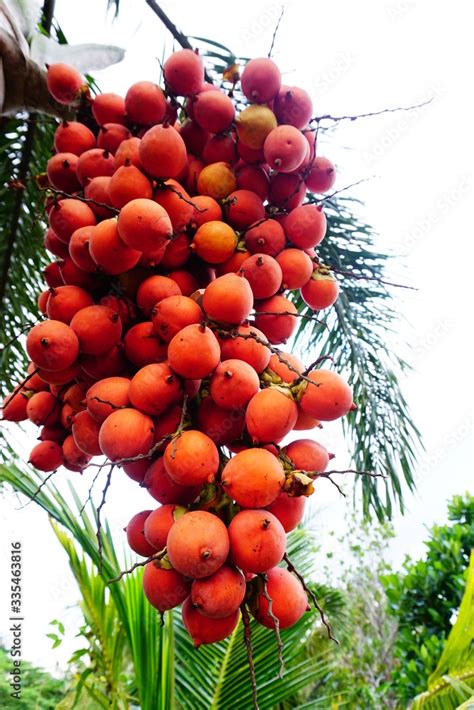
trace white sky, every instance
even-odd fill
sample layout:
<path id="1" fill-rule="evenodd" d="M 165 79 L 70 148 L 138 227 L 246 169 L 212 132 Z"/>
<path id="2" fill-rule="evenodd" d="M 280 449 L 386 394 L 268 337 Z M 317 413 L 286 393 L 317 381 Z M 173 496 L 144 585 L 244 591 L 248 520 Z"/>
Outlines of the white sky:
<path id="1" fill-rule="evenodd" d="M 448 4 L 426 0 L 334 1 L 328 4 L 292 1 L 287 3 L 273 54 L 288 83 L 299 84 L 312 94 L 316 113 L 343 115 L 413 104 L 435 97 L 433 103 L 417 112 L 395 114 L 343 124 L 327 146 L 320 142 L 320 152 L 335 160 L 339 169 L 338 188 L 364 177 L 376 176 L 351 192 L 365 201 L 364 216 L 377 230 L 379 248 L 400 255 L 391 267 L 392 279 L 418 287 L 418 292 L 397 292 L 400 320 L 394 347 L 405 353 L 415 368 L 402 385 L 426 447 L 417 471 L 417 494 L 406 496 L 407 515 L 395 518 L 396 535 L 389 552 L 391 560 L 398 566 L 406 553 L 422 555 L 425 526 L 444 521 L 447 498 L 472 488 L 471 375 L 472 350 L 471 245 L 469 200 L 472 195 L 472 172 L 469 139 L 472 130 L 471 105 L 467 93 L 472 84 L 468 48 L 473 43 L 466 2 L 455 0 Z M 18 502 L 9 494 L 2 500 L 0 549 L 2 560 L 2 578 L 7 577 L 10 540 L 22 539 L 24 551 L 24 593 L 25 597 L 24 656 L 45 667 L 64 666 L 71 650 L 77 646 L 74 637 L 81 617 L 74 605 L 79 597 L 62 549 L 51 532 L 46 516 L 34 505 L 17 512 Z M 120 18 L 113 23 L 105 14 L 105 0 L 82 0 L 81 4 L 57 0 L 57 17 L 70 43 L 109 42 L 127 48 L 125 61 L 96 75 L 102 90 L 123 93 L 136 79 L 158 79 L 159 59 L 173 51 L 171 38 L 144 2 L 121 0 Z M 282 4 L 242 0 L 237 4 L 224 5 L 209 1 L 172 3 L 168 0 L 161 6 L 185 33 L 217 40 L 243 56 L 266 56 Z M 329 483 L 323 481 L 315 496 L 313 525 L 325 551 L 330 549 L 328 531 L 344 532 L 347 509 Z M 105 509 L 113 529 L 119 532 L 134 513 L 149 504 L 149 497 L 118 471 Z M 337 465 L 343 469 L 348 460 L 337 424 L 327 426 L 319 439 L 337 453 Z M 65 622 L 69 641 L 57 651 L 51 651 L 48 623 L 57 617 Z M 1 632 L 8 643 L 8 584 L 0 585 Z M 90 483 L 70 473 L 84 496 Z"/>

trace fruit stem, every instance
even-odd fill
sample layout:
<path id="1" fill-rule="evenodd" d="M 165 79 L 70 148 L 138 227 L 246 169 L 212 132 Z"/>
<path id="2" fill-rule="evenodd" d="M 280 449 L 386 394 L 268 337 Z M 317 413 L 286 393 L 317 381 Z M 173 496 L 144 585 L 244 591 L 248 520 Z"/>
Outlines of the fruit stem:
<path id="1" fill-rule="evenodd" d="M 251 682 L 253 706 L 254 710 L 259 710 L 257 693 L 257 689 L 253 654 L 253 650 L 251 638 L 251 630 L 249 614 L 245 602 L 241 606 L 241 610 L 244 633 L 244 643 L 246 647 Z"/>

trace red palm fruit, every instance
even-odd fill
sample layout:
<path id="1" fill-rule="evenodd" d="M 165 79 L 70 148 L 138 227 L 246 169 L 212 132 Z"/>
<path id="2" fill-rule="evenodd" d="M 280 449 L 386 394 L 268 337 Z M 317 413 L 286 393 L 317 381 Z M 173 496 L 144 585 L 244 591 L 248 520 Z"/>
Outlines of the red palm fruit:
<path id="1" fill-rule="evenodd" d="M 59 371 L 70 367 L 76 360 L 79 350 L 79 343 L 76 333 L 67 325 L 57 320 L 48 320 L 40 323 L 32 328 L 28 334 L 26 341 L 26 347 L 29 358 L 40 368 L 53 371 Z"/>
<path id="2" fill-rule="evenodd" d="M 306 91 L 298 87 L 291 87 L 282 85 L 274 101 L 273 110 L 277 118 L 279 123 L 289 124 L 299 129 L 304 128 L 308 123 L 312 115 L 313 108 L 311 99 Z"/>
<path id="3" fill-rule="evenodd" d="M 187 159 L 186 146 L 180 134 L 171 126 L 166 126 L 156 125 L 147 131 L 143 137 L 140 144 L 139 155 L 144 171 L 155 178 L 177 178 L 181 173 L 187 164 Z"/>
<path id="4" fill-rule="evenodd" d="M 285 532 L 287 533 L 296 528 L 303 518 L 305 509 L 306 498 L 303 496 L 295 497 L 291 497 L 285 492 L 281 492 L 274 502 L 270 504 L 267 508 L 280 522 L 283 527 Z"/>
<path id="5" fill-rule="evenodd" d="M 199 287 L 198 283 L 195 277 L 186 270 L 182 269 L 178 269 L 170 272 L 169 277 L 177 283 L 181 291 L 183 296 L 188 297 L 198 289 Z"/>
<path id="6" fill-rule="evenodd" d="M 116 275 L 130 270 L 137 264 L 141 256 L 141 252 L 128 246 L 119 236 L 117 218 L 103 220 L 97 225 L 90 235 L 89 244 L 89 251 L 91 256 L 99 269 L 109 275 Z"/>
<path id="7" fill-rule="evenodd" d="M 193 156 L 201 156 L 203 150 L 210 136 L 209 132 L 205 130 L 198 124 L 194 121 L 190 119 L 186 119 L 180 127 L 180 134 L 185 143 L 187 149 Z"/>
<path id="8" fill-rule="evenodd" d="M 71 285 L 66 285 L 51 289 L 46 308 L 48 318 L 69 324 L 75 314 L 83 308 L 88 306 L 93 305 L 94 301 L 88 292 L 81 288 Z"/>
<path id="9" fill-rule="evenodd" d="M 146 321 L 137 324 L 128 330 L 123 340 L 125 357 L 135 366 L 141 368 L 149 364 L 162 362 L 166 357 L 166 344 L 160 336 L 156 332 L 151 321 Z"/>
<path id="10" fill-rule="evenodd" d="M 302 176 L 294 173 L 283 173 L 279 172 L 272 175 L 270 179 L 269 194 L 269 203 L 283 209 L 292 210 L 302 204 L 305 198 L 306 192 L 306 187 Z"/>
<path id="11" fill-rule="evenodd" d="M 186 174 L 180 178 L 183 184 L 191 196 L 196 196 L 198 191 L 197 188 L 197 184 L 199 176 L 203 168 L 205 167 L 203 161 L 189 154 L 188 157 L 188 164 Z"/>
<path id="12" fill-rule="evenodd" d="M 298 579 L 285 569 L 279 568 L 274 568 L 267 573 L 267 592 L 272 602 L 272 612 L 279 622 L 279 628 L 284 629 L 293 626 L 309 608 L 305 590 Z M 258 596 L 256 601 L 251 607 L 252 613 L 257 621 L 264 626 L 271 629 L 275 629 L 275 623 L 269 614 L 269 605 L 262 590 Z"/>
<path id="13" fill-rule="evenodd" d="M 43 271 L 43 275 L 48 286 L 52 288 L 59 286 L 64 285 L 61 275 L 60 267 L 59 266 L 59 262 L 52 262 L 46 266 L 46 267 Z M 49 297 L 49 290 L 41 293 L 47 293 L 47 297 Z M 46 314 L 45 308 L 44 313 Z M 43 304 L 46 306 L 46 303 Z"/>
<path id="14" fill-rule="evenodd" d="M 267 342 L 267 338 L 261 331 L 254 327 L 249 325 L 241 325 L 235 330 L 236 334 L 234 337 L 228 337 L 222 336 L 220 341 L 221 345 L 221 355 L 223 359 L 227 359 L 236 358 L 244 361 L 253 367 L 259 375 L 268 365 L 271 356 L 271 352 L 267 346 L 262 343 Z"/>
<path id="15" fill-rule="evenodd" d="M 209 395 L 201 399 L 197 415 L 198 426 L 203 432 L 213 440 L 216 445 L 225 445 L 241 438 L 245 422 L 245 415 L 243 411 L 235 409 L 230 410 L 219 407 Z"/>
<path id="16" fill-rule="evenodd" d="M 92 457 L 80 450 L 77 446 L 72 435 L 70 433 L 65 439 L 62 445 L 62 455 L 64 460 L 63 464 L 67 469 L 78 472 L 82 472 L 83 469 L 87 467 Z"/>
<path id="17" fill-rule="evenodd" d="M 233 228 L 227 224 L 221 221 L 213 220 L 202 224 L 197 230 L 193 238 L 192 247 L 197 255 L 205 261 L 212 264 L 217 264 L 222 263 L 229 259 L 234 252 L 237 244 L 237 236 Z"/>
<path id="18" fill-rule="evenodd" d="M 282 271 L 277 261 L 272 257 L 265 254 L 257 254 L 252 255 L 242 263 L 240 272 L 249 282 L 255 299 L 269 298 L 275 294 L 280 289 L 282 281 Z"/>
<path id="19" fill-rule="evenodd" d="M 5 396 L 2 403 L 2 421 L 8 421 L 17 422 L 26 420 L 28 418 L 27 411 L 27 407 L 29 400 L 29 392 L 23 387 L 18 386 L 10 393 Z"/>
<path id="20" fill-rule="evenodd" d="M 84 401 L 86 392 L 83 386 L 76 382 L 67 388 L 65 392 L 61 393 L 61 400 L 71 406 L 74 412 L 78 412 L 84 409 L 85 405 Z"/>
<path id="21" fill-rule="evenodd" d="M 91 456 L 99 455 L 102 453 L 99 444 L 99 436 L 100 424 L 92 418 L 90 414 L 86 409 L 77 413 L 72 424 L 72 434 L 77 447 L 85 453 Z"/>
<path id="22" fill-rule="evenodd" d="M 40 378 L 36 371 L 35 365 L 31 361 L 27 367 L 28 380 L 25 384 L 25 389 L 31 390 L 34 392 L 45 391 L 49 389 L 47 384 Z"/>
<path id="23" fill-rule="evenodd" d="M 114 166 L 116 170 L 120 167 L 132 165 L 139 169 L 142 168 L 139 156 L 139 150 L 141 139 L 137 137 L 132 137 L 122 141 L 122 142 L 115 153 L 114 158 Z"/>
<path id="24" fill-rule="evenodd" d="M 285 248 L 285 235 L 283 227 L 276 220 L 270 219 L 266 219 L 265 221 L 258 223 L 246 230 L 244 237 L 247 249 L 252 253 L 263 253 L 274 257 Z"/>
<path id="25" fill-rule="evenodd" d="M 60 414 L 60 421 L 61 425 L 65 430 L 69 432 L 71 430 L 72 426 L 75 416 L 75 412 L 71 406 L 67 404 L 62 406 Z"/>
<path id="26" fill-rule="evenodd" d="M 111 179 L 111 176 L 98 176 L 91 179 L 84 188 L 84 195 L 86 198 L 95 201 L 88 204 L 98 219 L 103 219 L 109 218 L 114 216 L 114 210 L 109 195 L 109 187 Z"/>
<path id="27" fill-rule="evenodd" d="M 166 546 L 166 542 L 169 531 L 174 523 L 183 514 L 188 512 L 185 507 L 174 504 L 166 504 L 152 511 L 145 521 L 144 528 L 144 535 L 146 540 L 157 550 L 161 550 Z"/>
<path id="28" fill-rule="evenodd" d="M 179 287 L 173 280 L 168 277 L 160 275 L 154 275 L 143 280 L 138 289 L 136 299 L 138 307 L 144 311 L 146 315 L 150 315 L 157 304 L 166 298 L 173 296 L 177 296 L 181 295 Z"/>
<path id="29" fill-rule="evenodd" d="M 50 227 L 46 232 L 43 243 L 44 248 L 54 255 L 62 259 L 67 257 L 69 254 L 68 245 L 59 239 L 53 230 Z"/>
<path id="30" fill-rule="evenodd" d="M 125 357 L 121 343 L 109 350 L 110 351 L 97 355 L 82 355 L 80 359 L 81 371 L 95 382 L 104 378 L 123 375 L 127 370 L 128 362 Z"/>
<path id="31" fill-rule="evenodd" d="M 110 414 L 102 424 L 99 435 L 99 444 L 103 454 L 113 461 L 117 461 L 123 459 L 134 458 L 135 456 L 148 453 L 152 445 L 154 429 L 152 418 L 134 409 L 125 408 L 116 410 Z"/>
<path id="32" fill-rule="evenodd" d="M 26 409 L 28 419 L 38 426 L 47 425 L 51 426 L 57 423 L 59 419 L 60 409 L 58 400 L 51 392 L 45 391 L 41 391 L 34 394 L 28 401 Z"/>
<path id="33" fill-rule="evenodd" d="M 244 575 L 237 569 L 228 565 L 223 565 L 217 572 L 206 578 L 193 581 L 191 592 L 192 605 L 204 616 L 215 619 L 226 617 L 238 610 L 245 596 L 246 586 Z"/>
<path id="34" fill-rule="evenodd" d="M 195 579 L 206 577 L 215 572 L 223 565 L 229 552 L 229 538 L 226 526 L 217 516 L 205 511 L 198 510 L 187 513 L 177 520 L 170 530 L 167 539 L 167 547 L 168 557 L 173 567 L 179 572 Z"/>
<path id="35" fill-rule="evenodd" d="M 184 625 L 191 636 L 195 647 L 199 648 L 200 645 L 214 643 L 222 640 L 229 636 L 237 626 L 240 616 L 240 609 L 237 609 L 229 615 L 221 618 L 210 618 L 202 614 L 194 608 L 191 597 L 188 597 L 184 602 L 182 608 L 182 616 Z"/>
<path id="36" fill-rule="evenodd" d="M 86 82 L 80 73 L 73 67 L 64 63 L 55 63 L 47 66 L 46 82 L 48 90 L 55 100 L 62 104 L 67 105 L 75 102 L 78 98 L 82 88 L 86 86 Z"/>
<path id="37" fill-rule="evenodd" d="M 332 188 L 336 179 L 336 169 L 332 162 L 327 159 L 328 158 L 317 156 L 319 157 L 315 158 L 309 171 L 305 176 L 305 181 L 307 188 L 313 192 L 320 193 L 326 192 Z"/>
<path id="38" fill-rule="evenodd" d="M 298 404 L 298 418 L 296 423 L 294 427 L 294 431 L 304 431 L 313 429 L 317 427 L 322 427 L 320 421 L 304 412 L 301 409 Z"/>
<path id="39" fill-rule="evenodd" d="M 180 96 L 191 96 L 197 94 L 201 89 L 204 79 L 204 66 L 201 58 L 195 51 L 188 49 L 182 49 L 171 54 L 164 64 L 163 69 L 164 79 L 172 94 Z"/>
<path id="40" fill-rule="evenodd" d="M 137 310 L 134 303 L 130 300 L 126 298 L 116 296 L 112 294 L 108 294 L 100 299 L 100 304 L 110 308 L 120 316 L 123 326 L 128 326 L 137 320 Z"/>
<path id="41" fill-rule="evenodd" d="M 280 391 L 268 388 L 255 394 L 249 402 L 246 411 L 246 427 L 253 442 L 258 444 L 274 442 L 278 443 L 292 430 L 297 418 L 297 407 L 295 402 Z"/>
<path id="42" fill-rule="evenodd" d="M 230 258 L 220 264 L 216 266 L 216 276 L 222 276 L 229 273 L 239 273 L 242 263 L 250 256 L 250 252 L 246 251 L 235 251 Z"/>
<path id="43" fill-rule="evenodd" d="M 60 370 L 54 371 L 43 369 L 38 369 L 38 375 L 46 382 L 51 385 L 55 385 L 62 386 L 71 383 L 78 374 L 79 370 L 79 365 L 76 363 L 67 368 Z"/>
<path id="44" fill-rule="evenodd" d="M 50 293 L 49 289 L 44 291 L 39 294 L 37 302 L 38 306 L 38 310 L 44 315 L 46 316 L 46 309 L 47 303 Z"/>
<path id="45" fill-rule="evenodd" d="M 229 359 L 223 361 L 218 365 L 213 374 L 210 381 L 210 394 L 215 403 L 219 406 L 225 409 L 241 409 L 245 407 L 253 396 L 258 392 L 260 384 L 258 375 L 254 369 L 246 362 L 236 359 Z"/>
<path id="46" fill-rule="evenodd" d="M 150 460 L 145 458 L 136 461 L 123 464 L 121 467 L 129 478 L 136 482 L 143 483 L 146 473 L 150 465 Z"/>
<path id="47" fill-rule="evenodd" d="M 66 198 L 61 200 L 54 204 L 49 214 L 49 222 L 51 227 L 55 232 L 59 239 L 68 243 L 74 231 L 82 227 L 96 224 L 96 218 L 94 213 L 88 205 L 78 200 L 70 198 Z"/>
<path id="48" fill-rule="evenodd" d="M 274 114 L 268 106 L 260 105 L 253 105 L 243 110 L 236 121 L 236 131 L 239 142 L 252 149 L 257 150 L 262 149 L 267 136 L 277 125 L 277 121 Z"/>
<path id="49" fill-rule="evenodd" d="M 128 90 L 125 97 L 125 108 L 128 119 L 133 123 L 144 125 L 149 125 L 159 123 L 164 118 L 166 111 L 166 100 L 163 92 L 160 87 L 153 83 L 148 81 L 143 81 L 133 84 Z"/>
<path id="50" fill-rule="evenodd" d="M 236 189 L 237 184 L 235 175 L 231 167 L 227 163 L 219 162 L 205 166 L 199 174 L 197 181 L 197 189 L 199 194 L 211 197 L 216 200 L 220 200 L 225 198 Z"/>
<path id="51" fill-rule="evenodd" d="M 326 218 L 324 213 L 320 207 L 313 204 L 305 204 L 294 209 L 283 219 L 283 225 L 287 238 L 297 247 L 301 249 L 308 249 L 317 246 L 323 239 L 326 233 Z"/>
<path id="52" fill-rule="evenodd" d="M 165 252 L 161 260 L 161 267 L 169 269 L 175 269 L 185 265 L 188 261 L 191 255 L 192 251 L 190 247 L 190 238 L 184 233 L 171 237 L 171 241 L 167 242 Z"/>
<path id="53" fill-rule="evenodd" d="M 95 421 L 101 423 L 114 411 L 128 407 L 130 403 L 129 397 L 130 379 L 123 377 L 109 377 L 101 380 L 92 385 L 87 391 L 86 396 L 86 401 L 87 409 Z"/>
<path id="54" fill-rule="evenodd" d="M 182 185 L 175 180 L 168 180 L 155 191 L 153 199 L 165 209 L 171 221 L 172 227 L 174 232 L 183 232 L 191 221 L 194 213 L 194 208 L 191 203 L 190 197 Z"/>
<path id="55" fill-rule="evenodd" d="M 94 135 L 90 129 L 82 123 L 74 121 L 63 121 L 56 129 L 54 136 L 54 146 L 57 153 L 72 153 L 78 156 L 87 150 L 96 147 L 96 140 Z"/>
<path id="56" fill-rule="evenodd" d="M 237 186 L 239 191 L 242 190 L 250 191 L 254 193 L 263 201 L 268 200 L 270 185 L 270 180 L 266 172 L 260 167 L 253 165 L 244 165 L 237 173 Z"/>
<path id="57" fill-rule="evenodd" d="M 256 304 L 256 312 L 255 324 L 266 336 L 271 343 L 276 344 L 280 344 L 285 342 L 292 336 L 297 324 L 297 319 L 295 316 L 297 310 L 293 303 L 281 295 L 277 295 Z"/>
<path id="58" fill-rule="evenodd" d="M 109 123 L 103 124 L 100 129 L 97 138 L 97 146 L 102 149 L 109 151 L 113 156 L 123 140 L 125 140 L 131 137 L 130 131 L 123 124 L 110 122 Z"/>
<path id="59" fill-rule="evenodd" d="M 286 538 L 285 531 L 279 520 L 271 513 L 266 510 L 242 510 L 233 518 L 229 527 L 230 551 L 233 562 L 245 572 L 265 573 L 281 561 L 285 552 Z"/>
<path id="60" fill-rule="evenodd" d="M 166 251 L 166 244 L 164 244 L 159 247 L 151 251 L 147 251 L 142 253 L 138 264 L 143 267 L 147 269 L 154 267 L 161 263 L 163 258 Z"/>
<path id="61" fill-rule="evenodd" d="M 181 376 L 189 379 L 204 378 L 209 376 L 220 361 L 220 349 L 218 341 L 212 331 L 205 326 L 194 324 L 185 327 L 171 339 L 168 348 L 168 360 L 171 368 Z"/>
<path id="62" fill-rule="evenodd" d="M 186 108 L 186 112 L 190 119 L 194 120 L 195 116 L 194 115 L 194 97 L 188 97 L 185 104 Z M 210 83 L 204 82 L 201 86 L 198 93 L 202 94 L 208 91 L 221 91 L 221 89 L 214 85 Z"/>
<path id="63" fill-rule="evenodd" d="M 221 133 L 229 129 L 236 113 L 232 101 L 225 93 L 218 91 L 208 91 L 199 94 L 194 98 L 193 103 L 194 119 L 203 129 L 212 133 Z"/>
<path id="64" fill-rule="evenodd" d="M 81 353 L 95 355 L 99 355 L 105 353 L 115 346 L 120 340 L 122 329 L 122 325 L 120 317 L 111 309 L 105 306 L 97 305 L 93 305 L 84 308 L 77 312 L 71 321 L 71 328 L 75 333 L 79 340 Z"/>
<path id="65" fill-rule="evenodd" d="M 182 398 L 182 391 L 181 384 L 178 378 L 166 362 L 149 364 L 143 367 L 135 374 L 130 383 L 129 397 L 132 405 L 144 413 L 157 416 L 163 413 L 168 407 L 177 402 Z"/>
<path id="66" fill-rule="evenodd" d="M 281 76 L 280 71 L 275 63 L 269 58 L 256 58 L 250 60 L 245 67 L 241 79 L 241 86 L 244 94 L 251 103 L 267 103 L 273 100 L 280 90 L 281 84 Z"/>
<path id="67" fill-rule="evenodd" d="M 253 192 L 249 190 L 237 190 L 229 194 L 225 207 L 226 220 L 237 230 L 242 230 L 259 221 L 265 217 L 265 210 L 261 198 Z"/>
<path id="68" fill-rule="evenodd" d="M 180 295 L 174 295 L 166 298 L 158 302 L 154 307 L 152 313 L 152 320 L 155 331 L 164 341 L 169 342 L 181 330 L 188 325 L 200 323 L 203 317 L 202 311 L 199 305 L 192 299 L 188 297 Z"/>
<path id="69" fill-rule="evenodd" d="M 280 353 L 272 353 L 268 366 L 283 382 L 290 383 L 294 381 L 298 376 L 298 375 L 303 373 L 305 369 L 304 363 L 297 357 L 290 353 L 281 351 Z"/>
<path id="70" fill-rule="evenodd" d="M 166 471 L 170 478 L 181 486 L 201 486 L 208 482 L 213 481 L 219 465 L 219 455 L 216 445 L 207 435 L 197 430 L 186 430 L 175 437 L 166 447 L 163 458 Z"/>
<path id="71" fill-rule="evenodd" d="M 177 430 L 181 421 L 182 415 L 182 406 L 178 405 L 173 405 L 157 418 L 155 420 L 155 424 L 154 445 L 161 443 L 157 450 L 159 453 L 163 453 L 166 446 L 171 437 Z"/>
<path id="72" fill-rule="evenodd" d="M 282 250 L 277 256 L 276 259 L 280 266 L 282 271 L 282 288 L 291 290 L 300 288 L 306 284 L 309 280 L 313 271 L 313 263 L 308 255 L 300 249 L 292 248 Z"/>
<path id="73" fill-rule="evenodd" d="M 165 469 L 163 457 L 160 457 L 149 466 L 143 481 L 143 486 L 154 499 L 163 504 L 168 504 L 172 503 L 186 506 L 192 502 L 199 494 L 200 487 L 183 486 L 178 484 L 170 478 Z"/>
<path id="74" fill-rule="evenodd" d="M 232 135 L 224 134 L 218 134 L 209 138 L 202 151 L 202 158 L 205 164 L 209 164 L 219 162 L 221 161 L 232 165 L 237 162 L 238 158 L 235 139 Z"/>
<path id="75" fill-rule="evenodd" d="M 266 162 L 263 154 L 263 148 L 257 148 L 259 149 L 252 148 L 246 145 L 239 140 L 237 143 L 237 151 L 240 158 L 242 160 L 247 164 L 253 165 L 257 165 Z"/>
<path id="76" fill-rule="evenodd" d="M 92 103 L 92 113 L 98 125 L 101 126 L 107 123 L 117 123 L 124 124 L 126 121 L 126 115 L 125 102 L 124 98 L 114 93 L 103 93 L 96 96 Z"/>
<path id="77" fill-rule="evenodd" d="M 314 471 L 321 472 L 325 471 L 331 457 L 325 447 L 312 439 L 300 439 L 292 442 L 284 448 L 284 453 L 293 463 L 295 469 L 299 470 Z"/>
<path id="78" fill-rule="evenodd" d="M 293 171 L 299 167 L 305 158 L 307 150 L 307 142 L 302 133 L 296 127 L 289 125 L 280 125 L 273 129 L 268 135 L 265 141 L 263 150 L 266 161 L 271 168 L 278 172 L 288 173 Z"/>
<path id="79" fill-rule="evenodd" d="M 114 207 L 119 209 L 123 207 L 132 200 L 141 198 L 146 199 L 151 199 L 152 195 L 152 187 L 150 182 L 146 176 L 134 165 L 119 167 L 111 178 L 109 183 L 108 190 L 110 201 Z"/>
<path id="80" fill-rule="evenodd" d="M 172 569 L 162 569 L 159 562 L 150 561 L 145 567 L 142 581 L 144 593 L 149 603 L 162 613 L 177 606 L 183 602 L 189 594 L 191 585 L 191 580 L 187 580 L 184 576 Z"/>
<path id="81" fill-rule="evenodd" d="M 68 193 L 72 193 L 82 189 L 76 174 L 76 169 L 78 161 L 78 157 L 72 153 L 65 152 L 63 153 L 58 153 L 48 160 L 47 165 L 47 175 L 49 182 L 54 188 Z"/>
<path id="82" fill-rule="evenodd" d="M 118 220 L 118 229 L 121 239 L 132 248 L 142 251 L 152 251 L 166 243 L 172 237 L 172 225 L 165 209 L 152 200 L 139 198 L 130 201 L 122 208 Z"/>
<path id="83" fill-rule="evenodd" d="M 305 303 L 311 307 L 314 311 L 322 310 L 331 306 L 336 302 L 340 290 L 339 283 L 328 269 L 320 269 L 316 268 L 308 282 L 301 287 L 301 294 Z"/>
<path id="84" fill-rule="evenodd" d="M 299 405 L 303 411 L 322 421 L 331 421 L 340 418 L 349 412 L 353 405 L 353 398 L 351 389 L 345 380 L 335 372 L 323 369 L 319 369 L 309 373 L 308 377 L 312 383 L 304 382 L 305 386 L 299 400 Z"/>
<path id="85" fill-rule="evenodd" d="M 61 285 L 73 285 L 84 289 L 87 291 L 94 291 L 102 285 L 96 274 L 88 273 L 79 268 L 69 257 L 59 262 L 59 269 L 62 281 Z"/>
<path id="86" fill-rule="evenodd" d="M 202 303 L 203 308 L 208 317 L 218 322 L 233 324 L 239 324 L 247 319 L 253 306 L 253 295 L 248 281 L 237 274 L 230 273 L 219 277 L 210 283 L 206 288 L 203 296 Z"/>
<path id="87" fill-rule="evenodd" d="M 114 171 L 114 157 L 109 151 L 99 148 L 95 148 L 86 151 L 79 156 L 77 167 L 77 175 L 80 182 L 85 187 L 91 179 L 100 176 L 111 176 Z"/>
<path id="88" fill-rule="evenodd" d="M 37 469 L 44 472 L 52 472 L 62 465 L 63 459 L 62 448 L 56 441 L 45 440 L 34 446 L 30 453 L 28 463 L 32 464 Z"/>
<path id="89" fill-rule="evenodd" d="M 147 541 L 144 534 L 144 526 L 147 519 L 152 512 L 151 510 L 146 510 L 138 513 L 131 518 L 125 529 L 128 544 L 133 551 L 144 557 L 149 557 L 156 552 L 156 548 Z"/>
<path id="90" fill-rule="evenodd" d="M 54 441 L 61 445 L 68 434 L 66 430 L 64 430 L 62 426 L 58 425 L 52 426 L 43 426 L 38 437 L 39 441 Z"/>
<path id="91" fill-rule="evenodd" d="M 281 491 L 285 478 L 283 468 L 280 461 L 271 453 L 264 449 L 255 448 L 241 451 L 234 456 L 225 466 L 222 473 L 222 485 L 226 493 L 236 501 L 238 505 L 251 508 L 259 508 L 267 506 L 274 501 Z"/>

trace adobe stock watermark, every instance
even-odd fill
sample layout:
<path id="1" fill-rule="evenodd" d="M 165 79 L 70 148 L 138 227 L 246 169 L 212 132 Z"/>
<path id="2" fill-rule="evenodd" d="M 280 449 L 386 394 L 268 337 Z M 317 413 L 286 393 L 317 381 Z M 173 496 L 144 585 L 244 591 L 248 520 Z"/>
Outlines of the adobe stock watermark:
<path id="1" fill-rule="evenodd" d="M 271 2 L 265 4 L 256 14 L 250 17 L 246 27 L 241 30 L 240 35 L 240 39 L 247 42 L 261 37 L 271 29 L 274 30 L 277 25 L 279 19 L 282 12 L 283 2 Z M 294 0 L 288 0 L 284 5 L 285 14 L 294 4 Z"/>
<path id="2" fill-rule="evenodd" d="M 10 605 L 9 616 L 11 640 L 11 644 L 9 653 L 10 659 L 10 666 L 7 671 L 9 678 L 9 684 L 11 688 L 10 696 L 19 700 L 22 696 L 22 628 L 24 619 L 22 615 L 22 546 L 20 541 L 12 541 L 10 549 Z"/>
<path id="3" fill-rule="evenodd" d="M 310 84 L 310 88 L 309 94 L 320 97 L 331 90 L 353 70 L 357 63 L 358 57 L 356 53 L 349 50 L 345 50 L 337 53 L 332 57 L 330 61 L 311 77 Z"/>

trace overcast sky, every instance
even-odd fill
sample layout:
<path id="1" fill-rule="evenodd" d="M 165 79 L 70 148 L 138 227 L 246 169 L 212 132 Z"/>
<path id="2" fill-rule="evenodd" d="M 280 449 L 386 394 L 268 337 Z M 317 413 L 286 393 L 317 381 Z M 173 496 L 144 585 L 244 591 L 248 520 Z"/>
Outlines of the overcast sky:
<path id="1" fill-rule="evenodd" d="M 431 105 L 412 113 L 397 113 L 341 125 L 329 142 L 320 144 L 320 152 L 337 162 L 339 188 L 366 176 L 372 178 L 351 192 L 366 203 L 361 213 L 377 230 L 377 247 L 399 256 L 391 265 L 391 277 L 417 287 L 419 291 L 395 293 L 400 314 L 394 346 L 406 355 L 415 368 L 402 384 L 416 423 L 422 432 L 425 448 L 416 471 L 417 493 L 406 496 L 407 514 L 395 520 L 396 535 L 389 552 L 391 560 L 398 566 L 406 553 L 422 555 L 425 526 L 445 519 L 446 500 L 472 487 L 471 390 L 472 337 L 472 225 L 468 211 L 472 197 L 470 140 L 472 117 L 467 94 L 472 84 L 468 48 L 472 44 L 471 27 L 465 16 L 467 4 L 458 0 L 445 4 L 426 0 L 302 2 L 285 2 L 285 11 L 275 45 L 274 56 L 287 82 L 303 86 L 313 98 L 316 113 L 344 115 L 415 104 L 433 98 Z M 25 622 L 24 657 L 49 668 L 66 661 L 81 617 L 74 605 L 79 596 L 67 566 L 64 553 L 51 532 L 46 516 L 33 505 L 20 512 L 12 495 L 3 498 L 1 549 L 5 565 L 11 539 L 22 539 L 24 548 Z M 57 17 L 70 43 L 109 42 L 127 48 L 125 61 L 96 75 L 102 90 L 124 93 L 129 85 L 139 79 L 157 80 L 160 59 L 174 49 L 170 36 L 143 1 L 121 0 L 121 14 L 115 22 L 105 13 L 106 0 L 83 0 L 80 4 L 57 0 Z M 228 5 L 208 1 L 173 3 L 169 1 L 160 4 L 185 34 L 211 38 L 231 48 L 239 56 L 266 56 L 282 4 L 244 0 Z M 149 505 L 150 498 L 118 471 L 105 510 L 119 541 L 120 530 L 134 513 Z M 347 506 L 328 482 L 321 482 L 313 503 L 313 525 L 324 548 L 328 550 L 327 531 L 344 532 Z M 337 465 L 343 468 L 349 459 L 337 424 L 326 426 L 319 439 L 337 453 Z M 48 622 L 56 617 L 66 622 L 69 639 L 64 649 L 52 652 L 47 638 Z M 68 475 L 86 496 L 90 474 L 80 477 Z M 7 585 L 1 587 L 0 609 L 8 609 Z"/>

